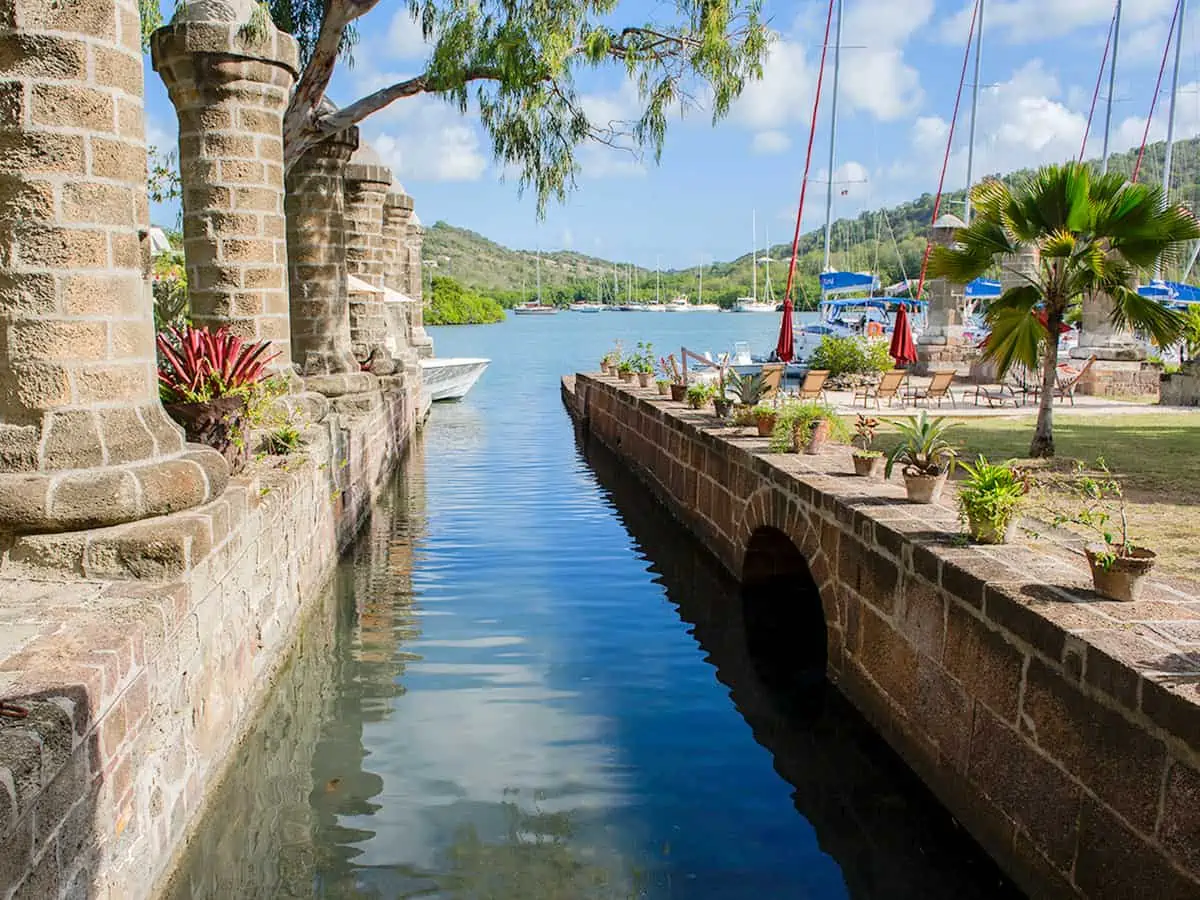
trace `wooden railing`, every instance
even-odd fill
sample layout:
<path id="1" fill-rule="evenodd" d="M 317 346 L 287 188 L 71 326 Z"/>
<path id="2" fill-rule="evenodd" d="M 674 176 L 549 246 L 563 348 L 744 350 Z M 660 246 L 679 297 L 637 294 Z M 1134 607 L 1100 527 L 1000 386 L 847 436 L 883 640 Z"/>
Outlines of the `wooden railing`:
<path id="1" fill-rule="evenodd" d="M 701 363 L 706 367 L 717 365 L 719 370 L 720 384 L 724 383 L 726 375 L 726 365 L 722 362 L 718 363 L 685 347 L 681 347 L 681 354 L 683 383 L 688 385 L 688 361 L 689 357 Z"/>

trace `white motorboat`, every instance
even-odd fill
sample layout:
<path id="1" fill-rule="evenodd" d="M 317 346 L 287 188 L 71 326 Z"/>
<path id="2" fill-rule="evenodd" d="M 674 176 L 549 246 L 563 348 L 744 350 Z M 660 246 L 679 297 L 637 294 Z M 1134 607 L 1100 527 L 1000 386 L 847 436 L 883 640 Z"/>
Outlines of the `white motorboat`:
<path id="1" fill-rule="evenodd" d="M 740 297 L 734 302 L 733 311 L 738 312 L 743 312 L 776 313 L 776 304 L 756 300 L 750 297 Z"/>
<path id="2" fill-rule="evenodd" d="M 597 313 L 601 312 L 603 308 L 601 304 L 592 302 L 577 302 L 569 305 L 570 311 L 589 313 Z"/>
<path id="3" fill-rule="evenodd" d="M 490 359 L 482 358 L 427 358 L 420 361 L 424 388 L 432 401 L 453 400 L 462 399 L 470 390 L 490 363 Z"/>

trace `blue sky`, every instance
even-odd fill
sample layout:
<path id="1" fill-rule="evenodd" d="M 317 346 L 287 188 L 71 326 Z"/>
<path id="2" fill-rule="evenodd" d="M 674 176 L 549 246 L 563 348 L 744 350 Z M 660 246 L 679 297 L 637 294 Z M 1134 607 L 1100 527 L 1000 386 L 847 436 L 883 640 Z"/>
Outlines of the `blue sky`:
<path id="1" fill-rule="evenodd" d="M 727 119 L 713 129 L 703 109 L 671 123 L 661 166 L 600 145 L 581 150 L 578 188 L 564 205 L 552 205 L 544 222 L 490 156 L 490 142 L 477 123 L 432 96 L 402 100 L 363 123 L 363 131 L 415 198 L 419 216 L 428 224 L 440 219 L 475 230 L 510 247 L 568 249 L 664 268 L 732 258 L 750 250 L 752 212 L 757 218 L 758 244 L 789 240 L 795 216 L 826 7 L 825 0 L 768 1 L 766 11 L 777 33 L 762 82 L 751 85 Z M 971 9 L 968 0 L 846 0 L 835 172 L 835 217 L 908 199 L 936 187 Z M 975 173 L 1000 171 L 1077 156 L 1113 8 L 1113 0 L 987 0 Z M 1140 141 L 1175 0 L 1126 0 L 1113 117 L 1113 148 L 1127 149 Z M 345 104 L 378 87 L 420 71 L 427 49 L 401 3 L 384 1 L 364 18 L 355 66 L 337 72 L 329 93 L 336 103 Z M 1185 22 L 1177 126 L 1180 138 L 1200 134 L 1200 13 L 1192 6 Z M 587 74 L 579 83 L 589 112 L 599 120 L 635 115 L 639 98 L 619 70 Z M 830 122 L 827 94 L 823 98 L 804 224 L 805 230 L 822 224 Z M 147 64 L 148 139 L 169 147 L 177 134 L 174 114 L 160 80 Z M 947 184 L 959 188 L 965 181 L 967 101 L 965 96 Z M 622 3 L 615 19 L 636 22 L 671 15 L 673 4 Z M 1151 140 L 1165 137 L 1167 99 L 1162 96 L 1151 127 Z M 1099 154 L 1102 110 L 1098 110 L 1088 154 Z M 156 221 L 171 224 L 175 211 L 155 210 Z"/>

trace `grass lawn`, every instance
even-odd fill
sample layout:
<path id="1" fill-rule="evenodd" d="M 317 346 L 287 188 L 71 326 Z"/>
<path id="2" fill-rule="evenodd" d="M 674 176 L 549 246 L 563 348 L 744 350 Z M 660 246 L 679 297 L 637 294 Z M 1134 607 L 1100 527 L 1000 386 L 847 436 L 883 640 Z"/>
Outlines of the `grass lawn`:
<path id="1" fill-rule="evenodd" d="M 1200 579 L 1200 414 L 1093 415 L 1056 415 L 1054 429 L 1058 463 L 1079 460 L 1090 465 L 1102 456 L 1112 472 L 1121 479 L 1127 499 L 1131 533 L 1138 543 L 1148 546 L 1159 554 L 1159 567 L 1163 573 Z M 951 432 L 963 458 L 970 460 L 981 452 L 993 461 L 1025 458 L 1033 431 L 1034 417 L 1015 419 L 965 419 Z M 880 434 L 879 446 L 885 450 L 894 444 L 889 434 Z"/>

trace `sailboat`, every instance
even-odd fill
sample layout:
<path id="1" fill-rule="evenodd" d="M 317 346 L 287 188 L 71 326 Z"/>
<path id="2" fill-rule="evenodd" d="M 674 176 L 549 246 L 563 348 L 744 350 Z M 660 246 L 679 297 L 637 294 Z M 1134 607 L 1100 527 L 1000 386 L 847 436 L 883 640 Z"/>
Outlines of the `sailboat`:
<path id="1" fill-rule="evenodd" d="M 552 305 L 544 305 L 542 302 L 540 276 L 540 246 L 537 251 L 537 268 L 536 272 L 537 296 L 536 301 L 529 301 L 513 307 L 513 314 L 518 315 L 552 315 L 557 313 L 558 309 Z"/>
<path id="2" fill-rule="evenodd" d="M 651 303 L 645 304 L 644 311 L 653 312 L 664 311 L 666 307 L 661 301 L 661 281 L 660 262 L 658 257 L 656 257 L 655 280 L 655 300 Z"/>
<path id="3" fill-rule="evenodd" d="M 733 312 L 775 312 L 775 304 L 758 300 L 757 285 L 758 253 L 757 241 L 756 212 L 752 210 L 752 251 L 751 256 L 752 292 L 750 297 L 738 297 L 733 306 Z"/>

